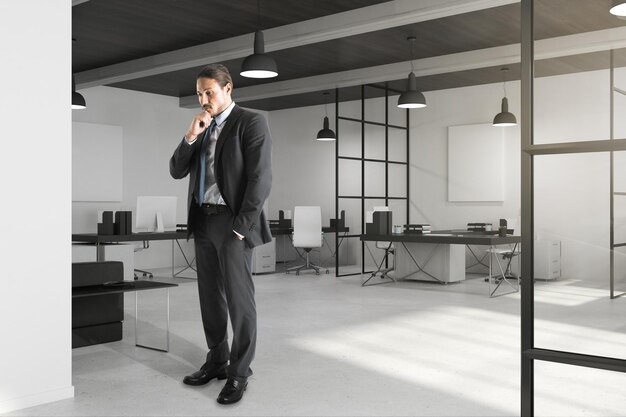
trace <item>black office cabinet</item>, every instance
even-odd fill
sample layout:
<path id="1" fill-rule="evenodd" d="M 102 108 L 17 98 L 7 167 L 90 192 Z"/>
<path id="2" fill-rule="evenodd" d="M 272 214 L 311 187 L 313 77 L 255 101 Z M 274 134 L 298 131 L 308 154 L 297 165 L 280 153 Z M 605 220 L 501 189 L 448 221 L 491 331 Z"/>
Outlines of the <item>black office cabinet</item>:
<path id="1" fill-rule="evenodd" d="M 122 339 L 122 325 L 124 313 L 124 299 L 123 293 L 109 294 L 72 298 L 72 347 L 74 348 L 115 341 Z M 123 263 L 118 261 L 106 261 L 102 262 L 84 262 L 72 264 L 72 288 L 82 287 L 83 289 L 91 287 L 96 288 L 107 282 L 123 280 Z"/>

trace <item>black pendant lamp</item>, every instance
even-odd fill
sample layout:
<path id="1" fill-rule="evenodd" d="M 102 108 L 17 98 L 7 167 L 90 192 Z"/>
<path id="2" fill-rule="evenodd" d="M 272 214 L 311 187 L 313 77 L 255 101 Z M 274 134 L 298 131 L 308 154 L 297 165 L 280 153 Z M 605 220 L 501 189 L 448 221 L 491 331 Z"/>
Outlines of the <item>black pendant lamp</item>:
<path id="1" fill-rule="evenodd" d="M 73 74 L 72 77 L 72 109 L 85 109 L 86 107 L 86 102 L 84 98 L 80 93 L 76 92 L 75 83 L 75 78 Z"/>
<path id="2" fill-rule="evenodd" d="M 493 122 L 493 126 L 499 126 L 504 127 L 517 125 L 517 123 L 515 115 L 509 112 L 508 105 L 508 100 L 506 96 L 506 83 L 505 74 L 509 69 L 505 67 L 501 69 L 503 76 L 503 82 L 504 96 L 501 103 L 501 112 L 497 114 L 494 118 Z"/>
<path id="3" fill-rule="evenodd" d="M 334 132 L 329 127 L 329 122 L 327 110 L 327 98 L 329 94 L 328 92 L 324 92 L 325 100 L 325 116 L 323 122 L 323 127 L 317 134 L 317 141 L 332 141 L 336 140 L 336 136 Z"/>
<path id="4" fill-rule="evenodd" d="M 407 90 L 401 94 L 398 100 L 397 107 L 402 108 L 422 108 L 427 106 L 424 94 L 417 90 L 417 85 L 413 64 L 413 45 L 416 39 L 413 35 L 406 38 L 410 43 L 411 72 L 408 76 L 407 85 Z"/>
<path id="5" fill-rule="evenodd" d="M 626 18 L 626 0 L 613 0 L 611 9 L 609 10 L 611 14 L 621 18 Z"/>
<path id="6" fill-rule="evenodd" d="M 240 75 L 249 78 L 270 78 L 278 76 L 276 61 L 264 52 L 264 38 L 263 33 L 260 29 L 255 32 L 254 39 L 254 47 L 253 54 L 245 58 L 242 64 Z M 261 19 L 260 0 L 258 0 L 259 27 L 261 27 Z"/>

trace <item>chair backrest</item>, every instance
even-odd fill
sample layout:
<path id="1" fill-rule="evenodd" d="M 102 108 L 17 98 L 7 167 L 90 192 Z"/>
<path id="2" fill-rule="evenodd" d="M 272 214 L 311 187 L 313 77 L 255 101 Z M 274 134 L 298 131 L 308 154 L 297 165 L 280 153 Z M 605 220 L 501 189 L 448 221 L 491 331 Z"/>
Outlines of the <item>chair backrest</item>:
<path id="1" fill-rule="evenodd" d="M 293 225 L 294 229 L 293 236 L 293 243 L 294 247 L 307 248 L 314 248 L 322 246 L 322 230 L 321 207 L 317 206 L 297 206 L 294 208 Z"/>

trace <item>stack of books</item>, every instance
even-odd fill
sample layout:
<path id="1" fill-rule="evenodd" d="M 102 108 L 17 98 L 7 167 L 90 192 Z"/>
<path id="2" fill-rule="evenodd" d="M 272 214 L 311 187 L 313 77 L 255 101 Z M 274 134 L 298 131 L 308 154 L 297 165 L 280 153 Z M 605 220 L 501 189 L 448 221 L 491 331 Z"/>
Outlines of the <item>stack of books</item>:
<path id="1" fill-rule="evenodd" d="M 408 233 L 423 234 L 431 233 L 431 228 L 430 224 L 407 224 L 406 226 L 405 224 L 405 229 L 404 233 Z"/>
<path id="2" fill-rule="evenodd" d="M 492 223 L 485 223 L 480 222 L 476 223 L 467 223 L 467 230 L 470 231 L 491 231 L 492 229 Z"/>

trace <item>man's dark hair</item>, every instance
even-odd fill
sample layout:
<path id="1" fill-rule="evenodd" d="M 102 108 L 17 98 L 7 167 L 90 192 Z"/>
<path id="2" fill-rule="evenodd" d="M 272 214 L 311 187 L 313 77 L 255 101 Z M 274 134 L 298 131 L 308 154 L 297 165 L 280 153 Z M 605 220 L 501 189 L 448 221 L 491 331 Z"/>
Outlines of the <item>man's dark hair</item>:
<path id="1" fill-rule="evenodd" d="M 234 85 L 229 71 L 227 67 L 221 64 L 212 64 L 204 67 L 198 74 L 197 79 L 202 78 L 208 78 L 216 80 L 222 88 L 226 86 L 229 82 L 234 88 Z"/>

